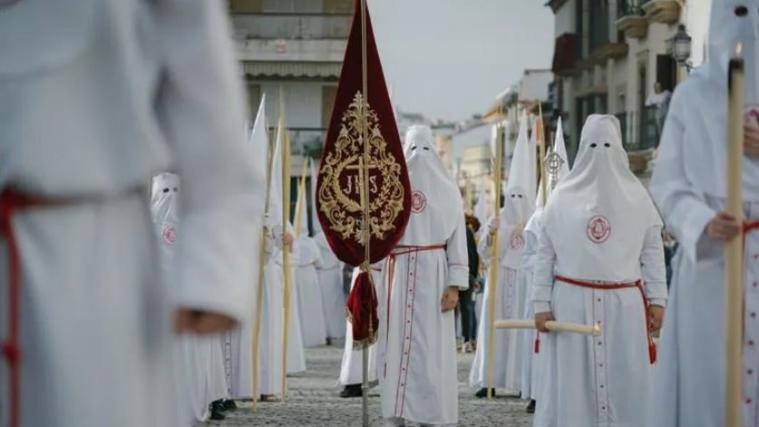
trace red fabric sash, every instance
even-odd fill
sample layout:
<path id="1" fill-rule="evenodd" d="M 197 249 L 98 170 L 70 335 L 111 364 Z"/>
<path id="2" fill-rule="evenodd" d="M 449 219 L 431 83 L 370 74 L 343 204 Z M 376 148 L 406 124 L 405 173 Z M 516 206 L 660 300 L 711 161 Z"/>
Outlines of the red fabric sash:
<path id="1" fill-rule="evenodd" d="M 569 278 L 556 274 L 555 279 L 567 284 L 584 288 L 607 291 L 634 288 L 638 289 L 642 298 L 644 310 L 644 321 L 647 335 L 649 358 L 650 363 L 654 364 L 657 356 L 656 345 L 653 339 L 648 320 L 649 303 L 644 289 L 642 280 L 624 283 L 616 283 L 592 282 Z"/>
<path id="2" fill-rule="evenodd" d="M 743 226 L 743 231 L 742 231 L 744 242 L 744 246 L 745 244 L 745 240 L 747 236 L 751 233 L 759 230 L 759 220 L 756 221 L 746 222 L 745 222 Z"/>
<path id="3" fill-rule="evenodd" d="M 422 252 L 446 249 L 446 244 L 437 244 L 435 245 L 422 246 L 410 245 L 397 245 L 388 257 L 387 289 L 386 306 L 386 343 L 389 335 L 390 308 L 390 304 L 395 270 L 396 256 L 405 255 Z"/>
<path id="4" fill-rule="evenodd" d="M 20 333 L 21 290 L 20 253 L 11 220 L 16 212 L 32 208 L 58 206 L 66 202 L 40 198 L 19 193 L 15 191 L 6 189 L 0 195 L 0 236 L 4 237 L 8 255 L 8 322 L 9 328 L 7 337 L 0 344 L 2 355 L 9 369 L 9 390 L 10 396 L 9 427 L 20 427 L 21 396 L 20 391 L 20 364 L 21 358 Z"/>

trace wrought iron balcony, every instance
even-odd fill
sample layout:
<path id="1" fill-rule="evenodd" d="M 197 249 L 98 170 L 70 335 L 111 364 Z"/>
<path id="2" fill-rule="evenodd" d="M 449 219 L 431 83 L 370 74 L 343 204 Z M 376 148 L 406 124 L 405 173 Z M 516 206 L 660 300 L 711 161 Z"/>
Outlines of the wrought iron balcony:
<path id="1" fill-rule="evenodd" d="M 624 0 L 617 0 L 617 19 L 616 24 L 618 29 L 624 32 L 626 37 L 631 38 L 642 38 L 646 36 L 648 24 L 648 20 L 645 16 L 645 13 L 642 8 L 642 4 L 648 1 Z"/>

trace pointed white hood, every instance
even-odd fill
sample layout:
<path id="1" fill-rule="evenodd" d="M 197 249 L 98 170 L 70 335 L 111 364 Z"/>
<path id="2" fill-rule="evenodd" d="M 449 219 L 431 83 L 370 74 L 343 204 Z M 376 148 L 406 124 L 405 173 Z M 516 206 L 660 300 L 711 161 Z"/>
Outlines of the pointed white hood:
<path id="1" fill-rule="evenodd" d="M 407 164 L 412 191 L 412 215 L 402 242 L 418 244 L 437 244 L 436 236 L 450 237 L 463 216 L 463 202 L 458 187 L 438 156 L 433 143 L 433 136 L 430 127 L 416 125 L 409 128 L 405 137 L 405 151 Z M 427 239 L 436 239 L 426 243 Z"/>
<path id="2" fill-rule="evenodd" d="M 520 121 L 520 128 L 511 163 L 511 167 L 504 195 L 504 205 L 500 213 L 500 236 L 503 253 L 502 260 L 503 265 L 510 268 L 519 268 L 521 264 L 524 241 L 522 233 L 527 222 L 535 210 L 537 179 L 536 174 L 535 131 L 531 142 L 527 137 L 527 118 L 525 114 Z"/>
<path id="3" fill-rule="evenodd" d="M 679 126 L 684 128 L 687 149 L 682 152 L 684 173 L 696 189 L 706 195 L 721 198 L 726 197 L 726 185 L 727 91 L 727 72 L 729 59 L 735 55 L 737 42 L 741 42 L 746 76 L 745 81 L 746 87 L 745 96 L 746 112 L 759 122 L 759 0 L 712 0 L 706 64 L 691 74 L 687 80 L 677 88 L 672 101 L 668 126 Z M 759 203 L 759 160 L 746 157 L 744 161 L 743 182 L 744 199 Z M 682 103 L 687 105 L 682 114 L 687 116 L 672 120 L 678 114 L 676 105 Z M 661 141 L 667 139 L 667 125 Z M 657 192 L 654 176 L 652 191 Z"/>
<path id="4" fill-rule="evenodd" d="M 179 221 L 178 210 L 179 177 L 171 173 L 163 173 L 153 177 L 151 203 L 151 210 L 154 222 L 158 224 L 165 223 L 170 223 L 175 224 Z"/>
<path id="5" fill-rule="evenodd" d="M 622 145 L 619 122 L 613 115 L 590 115 L 583 128 L 578 155 L 571 172 L 556 188 L 542 216 L 544 227 L 549 234 L 556 250 L 562 257 L 559 264 L 562 274 L 581 279 L 620 281 L 640 279 L 639 272 L 618 270 L 618 266 L 630 265 L 629 260 L 639 256 L 645 235 L 651 227 L 662 225 L 661 219 L 647 191 L 630 170 L 627 155 Z"/>

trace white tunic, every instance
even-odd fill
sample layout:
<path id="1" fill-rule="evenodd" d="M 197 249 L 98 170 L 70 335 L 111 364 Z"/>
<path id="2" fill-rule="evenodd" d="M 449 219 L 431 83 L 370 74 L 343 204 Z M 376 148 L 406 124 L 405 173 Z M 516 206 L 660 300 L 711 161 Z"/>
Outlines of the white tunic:
<path id="1" fill-rule="evenodd" d="M 346 298 L 343 289 L 343 265 L 330 249 L 324 234 L 321 232 L 312 239 L 316 242 L 320 252 L 320 263 L 317 264 L 317 269 L 322 296 L 322 300 L 327 331 L 328 338 L 343 338 L 346 332 L 345 315 L 345 302 Z"/>
<path id="2" fill-rule="evenodd" d="M 297 307 L 299 315 L 303 342 L 303 346 L 307 347 L 325 346 L 327 335 L 322 296 L 316 266 L 320 262 L 320 252 L 312 238 L 302 234 L 295 242 L 295 251 L 291 259 L 295 268 L 295 283 L 297 287 L 298 301 Z"/>
<path id="3" fill-rule="evenodd" d="M 642 280 L 645 284 L 645 299 L 663 307 L 666 297 L 666 285 L 661 228 L 657 213 L 645 190 L 629 171 L 617 121 L 613 116 L 590 115 L 583 130 L 580 149 L 574 169 L 557 188 L 542 215 L 543 226 L 540 232 L 535 266 L 534 295 L 536 313 L 551 311 L 558 321 L 590 325 L 598 322 L 603 330 L 598 338 L 568 333 L 548 333 L 541 337 L 541 352 L 545 351 L 545 375 L 542 379 L 534 425 L 538 427 L 572 427 L 605 426 L 643 427 L 652 368 L 649 360 L 647 318 L 641 291 L 636 287 L 612 290 L 585 288 L 554 279 L 554 274 L 607 286 L 612 283 L 628 283 Z"/>
<path id="4" fill-rule="evenodd" d="M 292 256 L 290 259 L 291 265 L 290 270 L 291 284 L 288 327 L 287 365 L 286 369 L 288 374 L 300 373 L 306 370 L 306 366 L 304 342 L 298 305 L 299 297 L 298 293 L 299 291 L 296 280 L 296 267 L 292 264 Z M 278 259 L 280 271 L 282 270 L 281 257 Z M 283 314 L 280 315 L 284 318 Z"/>
<path id="5" fill-rule="evenodd" d="M 0 11 L 0 188 L 12 187 L 36 195 L 85 198 L 66 207 L 35 209 L 16 214 L 13 223 L 21 254 L 21 352 L 22 423 L 26 426 L 175 426 L 169 388 L 172 383 L 170 312 L 177 305 L 224 313 L 241 320 L 249 316 L 247 283 L 256 275 L 248 259 L 256 252 L 255 233 L 262 211 L 256 197 L 263 183 L 263 170 L 252 169 L 243 139 L 243 99 L 223 4 L 206 1 L 71 0 L 67 1 L 21 1 Z M 158 276 L 157 249 L 144 190 L 153 174 L 171 169 L 183 176 L 182 209 L 182 234 L 177 241 L 172 288 L 179 290 L 171 302 Z M 0 364 L 1 425 L 7 416 L 7 366 Z M 7 279 L 0 280 L 0 312 L 7 313 Z M 6 253 L 1 251 L 0 277 L 7 277 Z M 7 316 L 0 316 L 0 331 L 5 339 Z"/>
<path id="6" fill-rule="evenodd" d="M 437 425 L 454 424 L 458 421 L 456 350 L 454 311 L 441 312 L 441 301 L 444 291 L 451 286 L 468 289 L 468 260 L 463 205 L 458 189 L 442 167 L 435 153 L 430 132 L 413 136 L 413 126 L 407 135 L 407 159 L 413 197 L 412 216 L 399 246 L 425 247 L 443 245 L 439 249 L 414 251 L 397 255 L 388 260 L 385 269 L 388 279 L 387 335 L 382 387 L 382 412 L 384 418 L 399 418 L 412 422 Z"/>
<path id="7" fill-rule="evenodd" d="M 384 311 L 385 304 L 384 295 L 384 276 L 381 268 L 381 264 L 374 264 L 372 267 L 372 276 L 378 301 L 378 315 L 380 326 L 378 333 L 378 342 L 368 348 L 368 381 L 371 383 L 377 380 L 381 371 L 379 369 L 384 366 L 383 362 L 383 357 L 378 357 L 378 353 L 382 354 L 380 350 L 384 341 L 383 331 L 386 331 L 385 325 L 386 319 Z M 346 335 L 340 373 L 338 381 L 341 386 L 362 384 L 363 378 L 363 359 L 362 350 L 355 350 L 353 347 L 352 326 L 348 320 L 345 324 Z M 354 270 L 351 283 L 352 287 L 359 272 L 358 268 Z"/>
<path id="8" fill-rule="evenodd" d="M 521 394 L 522 399 L 529 399 L 538 400 L 537 395 L 540 388 L 540 380 L 545 369 L 542 362 L 545 352 L 540 352 L 539 343 L 535 343 L 539 333 L 531 328 L 521 332 L 522 345 Z M 542 227 L 541 219 L 542 210 L 537 210 L 528 222 L 523 234 L 525 239 L 525 248 L 523 257 L 522 276 L 525 283 L 525 294 L 524 319 L 534 319 L 534 313 L 532 301 L 534 290 L 534 264 L 538 243 L 538 232 Z"/>
<path id="9" fill-rule="evenodd" d="M 495 319 L 521 319 L 524 313 L 525 293 L 523 274 L 521 268 L 513 268 L 506 265 L 503 261 L 507 257 L 507 253 L 516 251 L 522 253 L 524 240 L 515 235 L 513 240 L 504 237 L 510 234 L 503 230 L 501 240 L 501 254 L 499 265 L 498 281 L 499 285 L 496 292 Z M 521 389 L 522 334 L 518 329 L 499 329 L 494 332 L 496 337 L 495 350 L 495 360 L 493 365 L 494 375 L 494 387 L 505 390 L 508 394 L 519 394 Z M 483 293 L 483 301 L 478 324 L 477 347 L 474 361 L 470 370 L 469 383 L 471 387 L 480 388 L 487 387 L 488 343 L 488 336 L 489 302 L 486 279 L 486 287 Z M 481 258 L 486 264 L 490 257 L 491 247 L 487 233 L 487 227 L 480 239 L 478 250 Z"/>
<path id="10" fill-rule="evenodd" d="M 724 197 L 705 194 L 706 189 L 695 185 L 689 176 L 706 166 L 694 162 L 711 159 L 690 152 L 689 142 L 702 140 L 704 135 L 690 124 L 702 118 L 690 107 L 704 97 L 710 97 L 715 105 L 726 109 L 724 95 L 704 81 L 700 75 L 695 75 L 676 89 L 662 136 L 661 146 L 650 188 L 669 228 L 678 240 L 679 248 L 673 262 L 672 296 L 663 330 L 655 383 L 651 398 L 648 427 L 685 426 L 701 427 L 722 425 L 724 416 L 725 363 L 724 358 L 724 244 L 714 241 L 705 234 L 706 224 L 726 206 Z M 756 426 L 759 422 L 759 311 L 759 235 L 755 232 L 747 235 L 745 248 L 744 335 L 743 362 L 744 426 Z M 744 175 L 744 214 L 748 221 L 759 220 L 759 200 L 750 194 L 759 194 L 757 181 Z M 746 158 L 746 162 L 758 167 L 759 162 Z"/>
<path id="11" fill-rule="evenodd" d="M 199 337 L 192 335 L 184 334 L 173 338 L 172 347 L 175 373 L 174 384 L 176 396 L 177 419 L 180 425 L 189 427 L 200 421 L 205 421 L 209 415 L 208 404 L 213 401 L 227 397 L 227 385 L 224 373 L 224 367 L 221 355 L 220 336 Z M 170 281 L 173 275 L 174 247 L 179 231 L 178 197 L 180 184 L 178 176 L 168 173 L 157 175 L 153 180 L 151 204 L 155 233 L 160 243 L 160 260 L 164 281 Z"/>

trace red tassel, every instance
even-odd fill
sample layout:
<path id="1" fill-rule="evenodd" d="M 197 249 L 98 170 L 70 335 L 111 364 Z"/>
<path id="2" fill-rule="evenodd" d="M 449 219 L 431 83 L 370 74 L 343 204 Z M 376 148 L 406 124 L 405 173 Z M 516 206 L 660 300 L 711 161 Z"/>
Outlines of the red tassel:
<path id="1" fill-rule="evenodd" d="M 536 337 L 534 341 L 534 352 L 535 354 L 539 354 L 540 350 L 540 333 L 536 333 Z"/>
<path id="2" fill-rule="evenodd" d="M 650 364 L 654 364 L 656 362 L 657 358 L 657 351 L 656 344 L 652 342 L 649 345 L 649 356 Z"/>
<path id="3" fill-rule="evenodd" d="M 354 347 L 358 349 L 366 347 L 376 342 L 377 338 L 377 332 L 379 319 L 377 313 L 377 298 L 371 275 L 369 272 L 362 271 L 357 277 L 346 303 L 346 309 L 352 328 Z"/>

